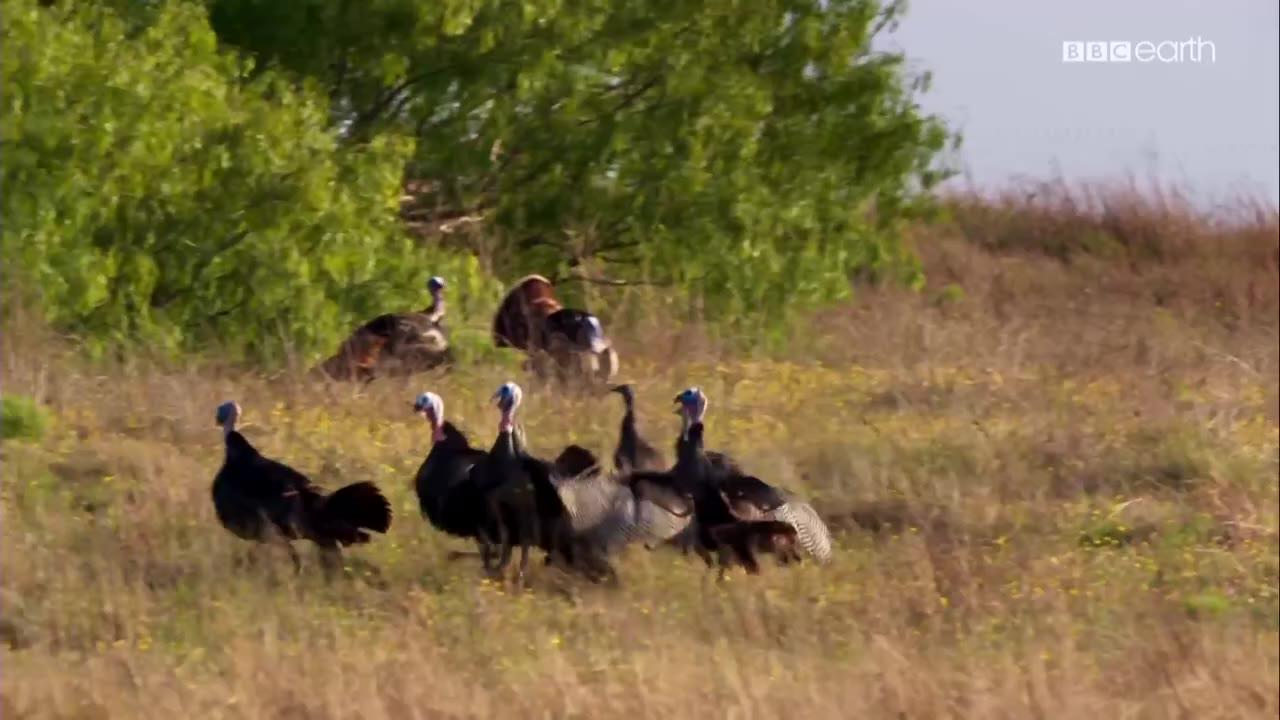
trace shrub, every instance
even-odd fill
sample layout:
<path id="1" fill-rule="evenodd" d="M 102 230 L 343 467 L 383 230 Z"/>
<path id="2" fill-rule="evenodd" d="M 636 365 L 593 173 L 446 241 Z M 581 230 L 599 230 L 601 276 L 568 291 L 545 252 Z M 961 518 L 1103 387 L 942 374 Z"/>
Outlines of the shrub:
<path id="1" fill-rule="evenodd" d="M 3 0 L 5 121 L 3 139 L 3 252 L 9 268 L 5 298 L 10 304 L 36 307 L 54 326 L 75 332 L 98 350 L 138 339 L 168 352 L 216 346 L 238 356 L 279 359 L 287 350 L 308 354 L 329 351 L 352 324 L 388 307 L 422 305 L 426 275 L 479 272 L 457 256 L 417 250 L 396 221 L 403 164 L 414 144 L 391 132 L 358 146 L 342 146 L 331 130 L 323 96 L 223 51 L 200 6 L 181 2 L 159 3 L 134 17 L 123 17 L 98 4 Z"/>
<path id="2" fill-rule="evenodd" d="M 39 440 L 45 435 L 49 420 L 47 413 L 31 398 L 23 396 L 6 394 L 0 400 L 0 438 L 7 439 Z"/>

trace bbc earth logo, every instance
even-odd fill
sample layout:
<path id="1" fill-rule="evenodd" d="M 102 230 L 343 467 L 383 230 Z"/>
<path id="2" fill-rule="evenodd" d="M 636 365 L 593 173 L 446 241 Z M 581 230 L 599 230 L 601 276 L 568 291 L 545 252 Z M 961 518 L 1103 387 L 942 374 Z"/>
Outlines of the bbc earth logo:
<path id="1" fill-rule="evenodd" d="M 1213 43 L 1198 36 L 1180 41 L 1062 41 L 1062 63 L 1132 63 L 1187 64 L 1216 63 L 1216 47 Z"/>

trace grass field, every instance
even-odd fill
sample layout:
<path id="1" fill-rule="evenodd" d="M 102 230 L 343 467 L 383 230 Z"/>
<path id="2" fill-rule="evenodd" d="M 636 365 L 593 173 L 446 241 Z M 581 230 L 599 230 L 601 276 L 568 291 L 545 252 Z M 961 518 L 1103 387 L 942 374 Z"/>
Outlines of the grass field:
<path id="1" fill-rule="evenodd" d="M 467 718 L 471 717 L 1268 718 L 1280 713 L 1279 381 L 1280 238 L 1275 210 L 1243 208 L 1230 224 L 1196 216 L 1175 198 L 1108 192 L 955 199 L 952 219 L 913 231 L 931 281 L 923 293 L 868 287 L 854 304 L 819 315 L 784 357 L 727 356 L 691 327 L 674 332 L 644 325 L 616 330 L 626 378 L 637 385 L 643 431 L 669 453 L 677 426 L 669 399 L 689 383 L 709 394 L 708 446 L 733 452 L 761 477 L 807 495 L 838 533 L 836 562 L 710 583 L 697 559 L 634 547 L 618 560 L 620 589 L 585 586 L 536 563 L 529 591 L 515 596 L 485 580 L 475 560 L 445 561 L 448 550 L 470 548 L 433 531 L 417 513 L 411 478 L 428 450 L 428 429 L 409 409 L 415 394 L 428 388 L 444 396 L 447 416 L 487 447 L 498 419 L 486 399 L 519 361 L 374 384 L 360 391 L 208 367 L 177 368 L 138 362 L 90 366 L 36 325 L 9 319 L 3 352 L 4 392 L 38 400 L 47 421 L 6 408 L 0 591 L 0 715 L 7 718 Z M 223 454 L 213 408 L 231 397 L 241 402 L 249 440 L 330 488 L 356 479 L 374 479 L 390 495 L 396 515 L 389 535 L 348 553 L 354 578 L 326 584 L 313 562 L 297 577 L 278 553 L 248 563 L 249 547 L 216 525 L 208 490 Z M 549 456 L 571 440 L 610 455 L 621 412 L 618 397 L 563 397 L 526 384 L 523 420 L 533 449 Z"/>

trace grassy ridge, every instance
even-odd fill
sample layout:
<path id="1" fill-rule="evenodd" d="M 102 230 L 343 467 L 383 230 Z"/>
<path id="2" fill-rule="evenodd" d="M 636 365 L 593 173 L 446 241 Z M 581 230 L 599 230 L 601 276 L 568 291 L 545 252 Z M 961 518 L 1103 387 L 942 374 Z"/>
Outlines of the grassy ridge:
<path id="1" fill-rule="evenodd" d="M 516 598 L 481 580 L 475 562 L 444 560 L 460 543 L 441 538 L 417 514 L 410 479 L 427 450 L 427 430 L 408 408 L 416 392 L 433 388 L 477 444 L 488 443 L 497 421 L 485 400 L 515 363 L 489 364 L 352 391 L 208 368 L 88 367 L 60 342 L 10 324 L 3 353 L 5 392 L 33 395 L 50 416 L 4 442 L 0 712 L 42 717 L 381 718 L 665 716 L 960 717 L 1272 717 L 1277 713 L 1280 625 L 1278 295 L 1275 211 L 1228 228 L 1173 201 L 1111 195 L 1111 211 L 1026 196 L 955 200 L 949 222 L 919 227 L 914 238 L 933 283 L 924 293 L 867 288 L 856 305 L 817 316 L 785 357 L 726 356 L 696 327 L 668 330 L 641 322 L 618 332 L 628 378 L 636 383 L 645 433 L 669 452 L 676 425 L 667 401 L 682 387 L 697 382 L 711 396 L 707 443 L 735 453 L 762 477 L 808 495 L 839 532 L 837 561 L 709 586 L 695 560 L 633 548 L 617 563 L 625 585 L 619 592 L 585 587 L 538 567 L 532 591 Z M 222 452 L 212 408 L 233 396 L 244 405 L 247 437 L 325 485 L 372 478 L 390 494 L 396 514 L 390 535 L 349 555 L 359 579 L 327 586 L 312 571 L 293 578 L 283 556 L 247 560 L 246 545 L 216 526 L 207 491 Z M 570 441 L 611 453 L 620 413 L 617 397 L 561 397 L 526 384 L 524 419 L 532 447 L 546 455 Z M 1119 237 L 1142 216 L 1157 243 L 1176 237 L 1180 252 L 1057 251 L 1032 232 L 1047 223 Z"/>

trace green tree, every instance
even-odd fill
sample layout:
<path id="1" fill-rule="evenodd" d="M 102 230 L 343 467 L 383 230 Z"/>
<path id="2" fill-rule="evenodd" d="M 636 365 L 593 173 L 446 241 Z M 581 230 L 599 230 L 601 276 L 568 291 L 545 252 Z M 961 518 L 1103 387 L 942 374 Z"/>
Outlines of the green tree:
<path id="1" fill-rule="evenodd" d="M 311 357 L 331 350 L 354 323 L 391 308 L 420 306 L 426 274 L 478 274 L 474 260 L 441 252 L 421 253 L 397 222 L 403 165 L 412 152 L 412 141 L 392 131 L 359 143 L 341 143 L 333 132 L 326 96 L 308 83 L 299 84 L 221 50 L 201 4 L 173 1 L 140 5 L 146 11 L 123 17 L 101 4 L 3 0 L 3 97 L 5 116 L 0 142 L 6 302 L 34 303 L 54 325 L 75 332 L 100 348 L 138 339 L 168 351 L 214 346 L 240 356 L 279 357 L 287 348 Z"/>
<path id="2" fill-rule="evenodd" d="M 387 133 L 412 135 L 418 142 L 408 172 L 427 188 L 423 202 L 443 215 L 484 215 L 489 235 L 501 239 L 497 271 L 508 276 L 531 271 L 558 273 L 576 265 L 668 281 L 692 295 L 714 317 L 758 321 L 758 309 L 783 318 L 784 311 L 844 297 L 855 273 L 895 274 L 912 280 L 917 270 L 898 242 L 895 224 L 920 208 L 929 189 L 946 174 L 936 161 L 951 139 L 944 125 L 920 112 L 913 98 L 926 79 L 910 77 L 898 55 L 872 53 L 871 39 L 902 12 L 902 4 L 860 0 L 708 0 L 704 2 L 584 0 L 206 0 L 220 38 L 262 62 L 322 88 L 329 98 L 330 123 L 355 145 Z"/>

